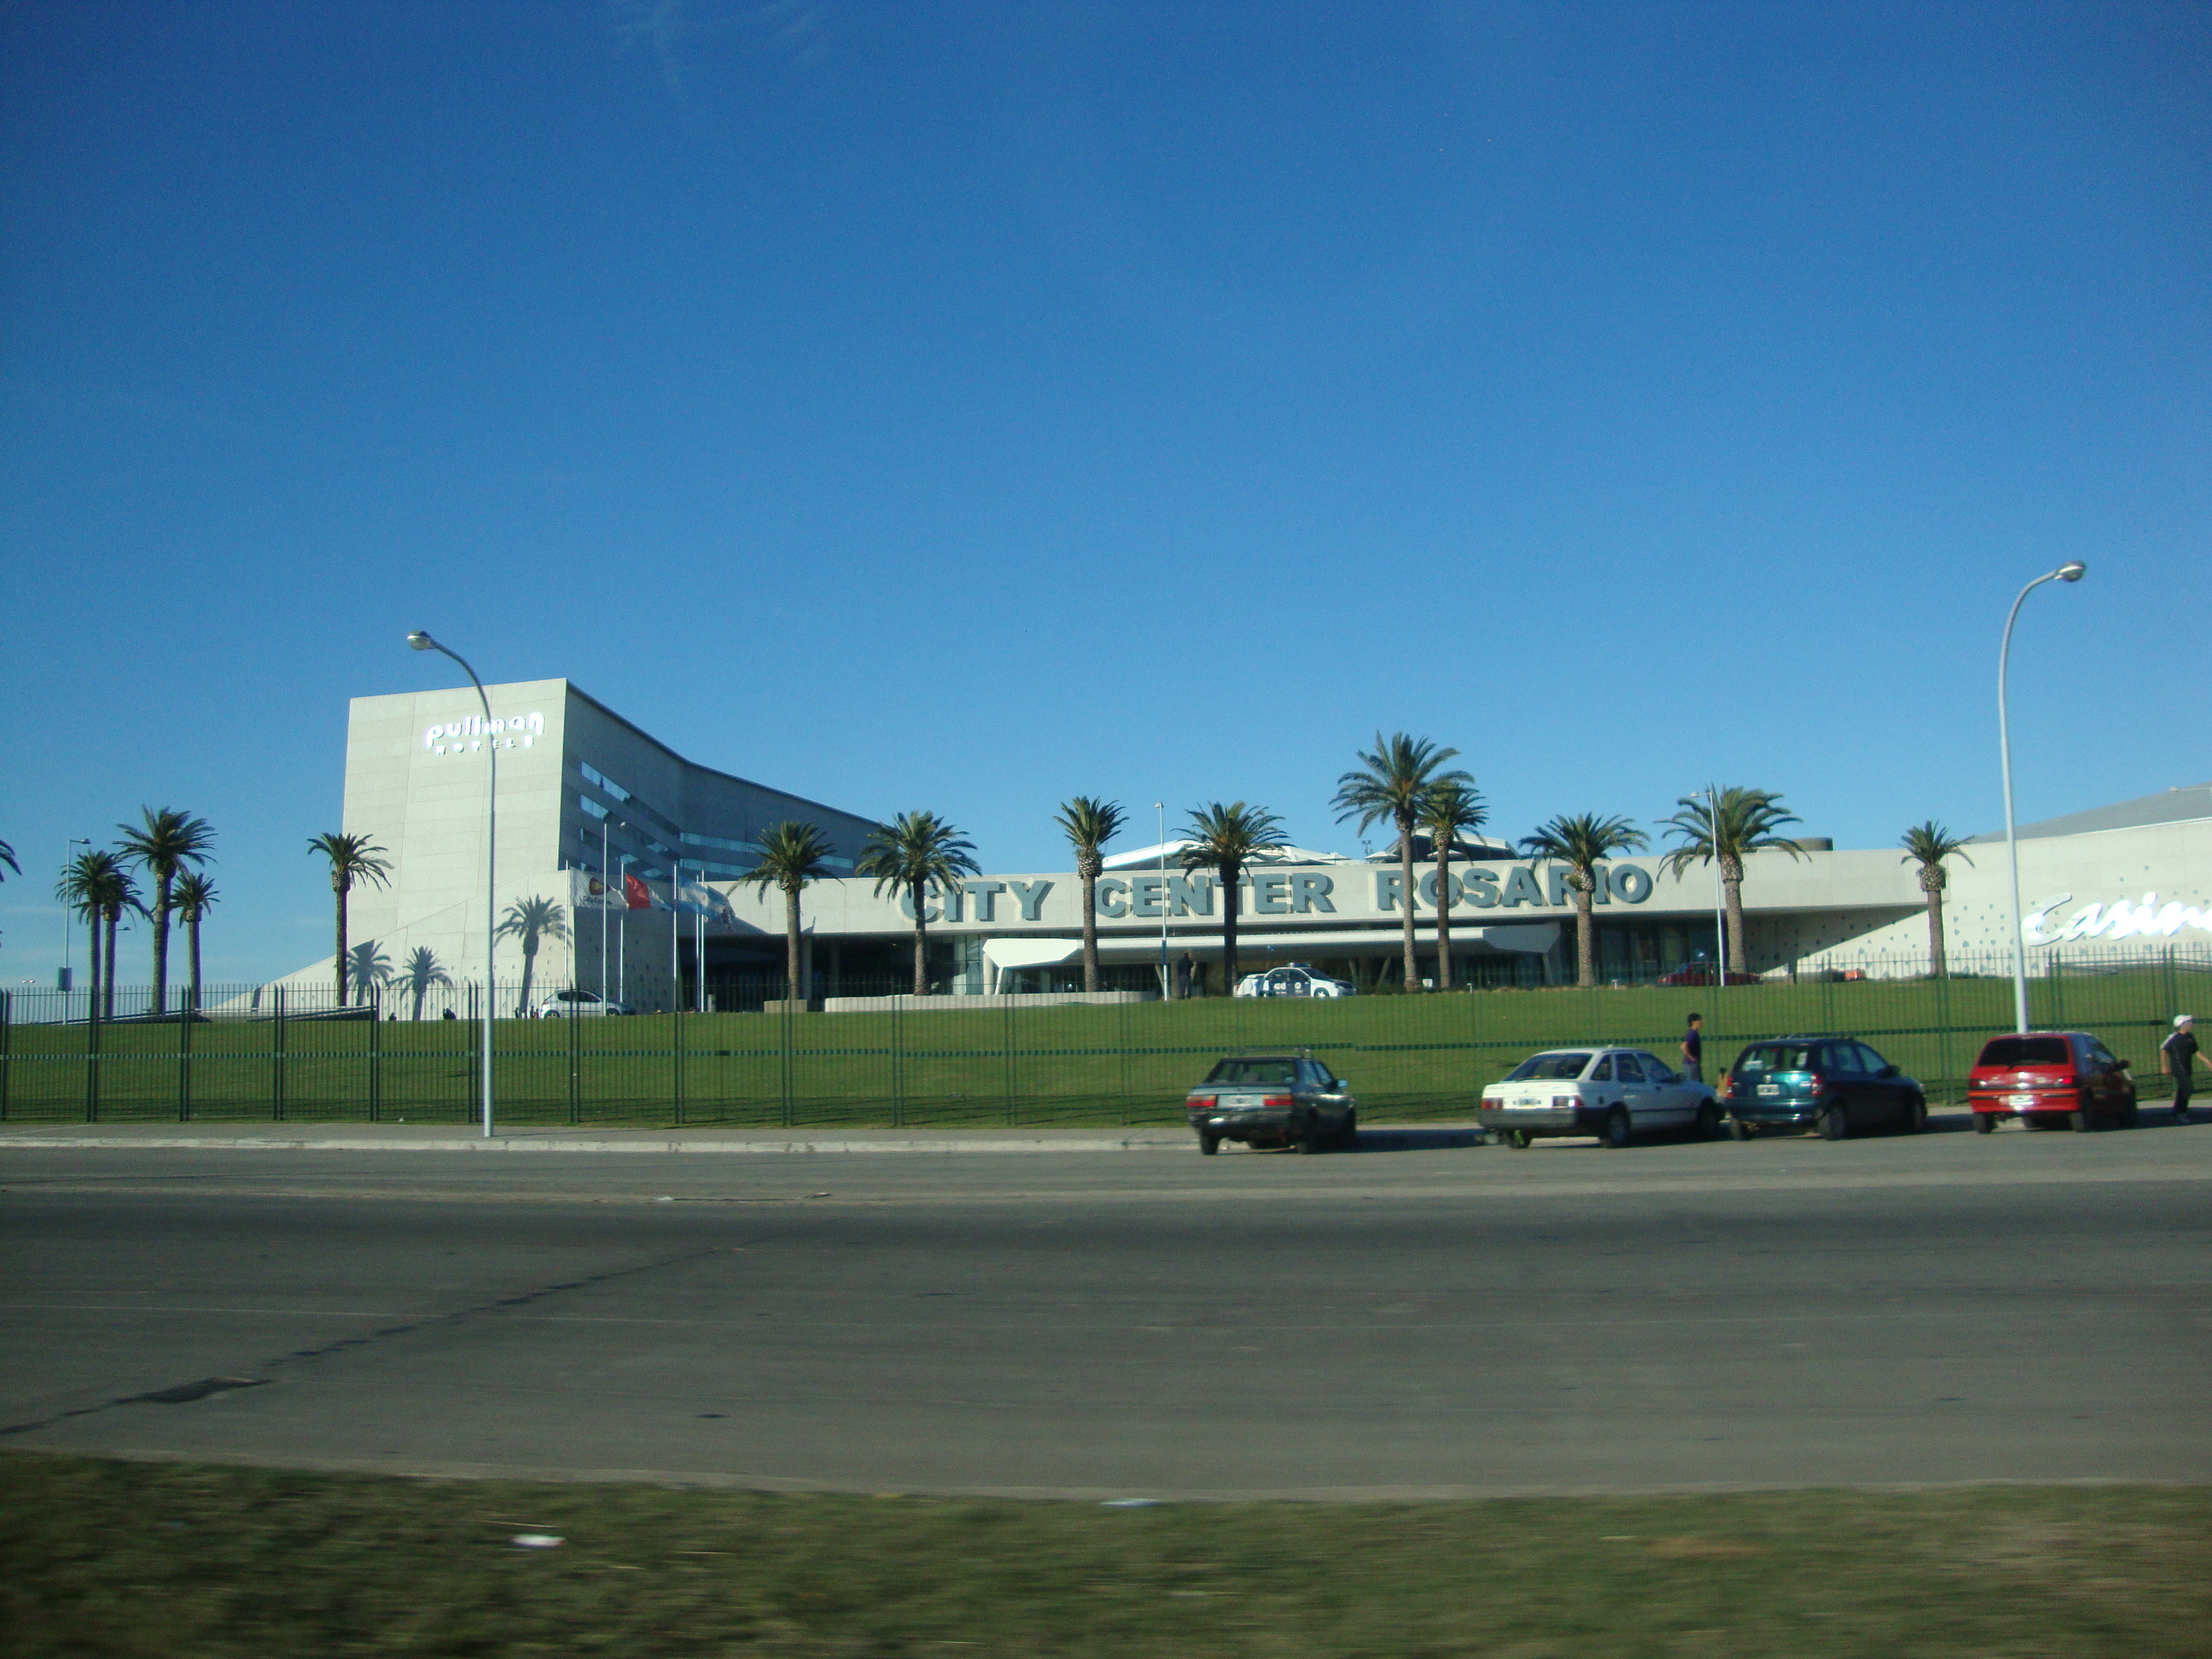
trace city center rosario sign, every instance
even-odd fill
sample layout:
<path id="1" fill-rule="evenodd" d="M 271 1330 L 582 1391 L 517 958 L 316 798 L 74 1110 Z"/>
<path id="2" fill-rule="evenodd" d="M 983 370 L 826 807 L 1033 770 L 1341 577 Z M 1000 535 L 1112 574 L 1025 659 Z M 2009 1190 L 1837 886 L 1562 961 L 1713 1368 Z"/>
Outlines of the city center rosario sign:
<path id="1" fill-rule="evenodd" d="M 434 755 L 459 754 L 477 751 L 488 742 L 495 747 L 528 748 L 544 733 L 545 723 L 542 712 L 534 711 L 527 714 L 486 720 L 480 715 L 472 714 L 454 722 L 431 726 L 423 732 L 423 747 Z"/>
<path id="2" fill-rule="evenodd" d="M 1345 877 L 1311 868 L 1261 868 L 1247 871 L 1240 881 L 1240 915 L 1268 916 L 1340 914 L 1339 901 L 1357 908 L 1364 876 L 1372 878 L 1372 911 L 1383 914 L 1398 910 L 1403 894 L 1402 876 L 1396 869 L 1375 869 Z M 1158 919 L 1215 915 L 1218 882 L 1210 872 L 1176 872 L 1104 878 L 1097 883 L 1096 913 L 1107 919 Z M 1523 865 L 1500 867 L 1476 865 L 1448 875 L 1448 906 L 1476 909 L 1562 907 L 1573 902 L 1564 866 Z M 925 922 L 996 921 L 1001 895 L 1012 900 L 1024 921 L 1042 921 L 1042 906 L 1054 884 L 1050 879 L 1005 881 L 963 880 L 952 892 L 931 896 L 921 918 Z M 1595 904 L 1640 904 L 1650 896 L 1655 885 L 1650 872 L 1632 864 L 1599 866 Z M 1437 908 L 1437 878 L 1433 870 L 1416 878 L 1417 907 Z M 911 891 L 902 891 L 900 910 L 910 919 L 915 915 Z"/>

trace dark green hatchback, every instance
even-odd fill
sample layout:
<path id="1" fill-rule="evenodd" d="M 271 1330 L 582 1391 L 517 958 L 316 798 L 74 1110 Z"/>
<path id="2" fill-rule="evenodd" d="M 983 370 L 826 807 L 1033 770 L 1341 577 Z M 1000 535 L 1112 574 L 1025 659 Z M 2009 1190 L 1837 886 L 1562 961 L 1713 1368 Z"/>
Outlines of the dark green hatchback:
<path id="1" fill-rule="evenodd" d="M 1726 1079 L 1723 1098 L 1735 1139 L 1746 1139 L 1765 1127 L 1814 1127 L 1826 1139 L 1837 1139 L 1875 1127 L 1917 1133 L 1926 1122 L 1925 1097 L 1920 1085 L 1866 1044 L 1849 1036 L 1822 1034 L 1769 1039 L 1751 1044 L 1741 1052 Z"/>

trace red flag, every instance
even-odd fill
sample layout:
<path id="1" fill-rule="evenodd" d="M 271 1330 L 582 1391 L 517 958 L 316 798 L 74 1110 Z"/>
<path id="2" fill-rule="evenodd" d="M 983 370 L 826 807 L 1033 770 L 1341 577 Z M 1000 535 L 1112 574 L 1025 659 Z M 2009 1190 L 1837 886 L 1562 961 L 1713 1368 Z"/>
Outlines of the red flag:
<path id="1" fill-rule="evenodd" d="M 649 909 L 653 908 L 650 891 L 638 877 L 625 873 L 623 877 L 623 890 L 628 908 L 634 909 Z"/>

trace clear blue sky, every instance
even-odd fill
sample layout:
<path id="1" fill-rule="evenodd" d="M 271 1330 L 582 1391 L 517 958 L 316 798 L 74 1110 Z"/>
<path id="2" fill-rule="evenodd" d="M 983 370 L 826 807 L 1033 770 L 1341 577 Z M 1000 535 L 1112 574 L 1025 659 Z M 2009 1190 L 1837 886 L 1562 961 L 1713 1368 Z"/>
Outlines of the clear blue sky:
<path id="1" fill-rule="evenodd" d="M 1354 848 L 1326 806 L 1334 778 L 1378 727 L 1459 746 L 1508 835 L 1559 811 L 1659 817 L 1710 777 L 1780 789 L 1810 832 L 1875 847 L 1929 815 L 1973 832 L 2001 823 L 1992 685 L 2002 613 L 2021 581 L 2075 556 L 2091 576 L 2032 599 L 2014 652 L 2021 811 L 2036 817 L 2205 779 L 2212 410 L 2212 9 L 2199 3 L 1532 4 L 713 0 L 380 2 L 15 0 L 0 13 L 4 138 L 4 788 L 0 827 L 27 866 L 0 890 L 0 980 L 51 979 L 60 924 L 47 896 L 66 836 L 105 836 L 147 802 L 203 812 L 221 834 L 208 971 L 224 980 L 284 972 L 326 950 L 328 890 L 302 843 L 338 823 L 346 698 L 445 683 L 401 635 L 427 626 L 501 680 L 565 675 L 696 760 L 873 815 L 927 805 L 971 831 L 989 868 L 1063 867 L 1050 810 L 1079 791 L 1173 811 L 1210 797 L 1262 802 L 1305 844 Z"/>

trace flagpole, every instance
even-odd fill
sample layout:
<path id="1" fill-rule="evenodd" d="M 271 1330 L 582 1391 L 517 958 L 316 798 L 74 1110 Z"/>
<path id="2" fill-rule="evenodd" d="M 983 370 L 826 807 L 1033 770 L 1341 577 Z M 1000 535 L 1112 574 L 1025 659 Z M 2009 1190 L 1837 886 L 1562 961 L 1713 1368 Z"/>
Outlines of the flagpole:
<path id="1" fill-rule="evenodd" d="M 603 816 L 602 825 L 601 902 L 599 910 L 600 919 L 599 971 L 597 990 L 602 1005 L 607 1000 L 605 994 L 607 985 L 608 912 L 606 900 L 611 890 L 608 884 L 609 843 L 609 824 Z"/>

